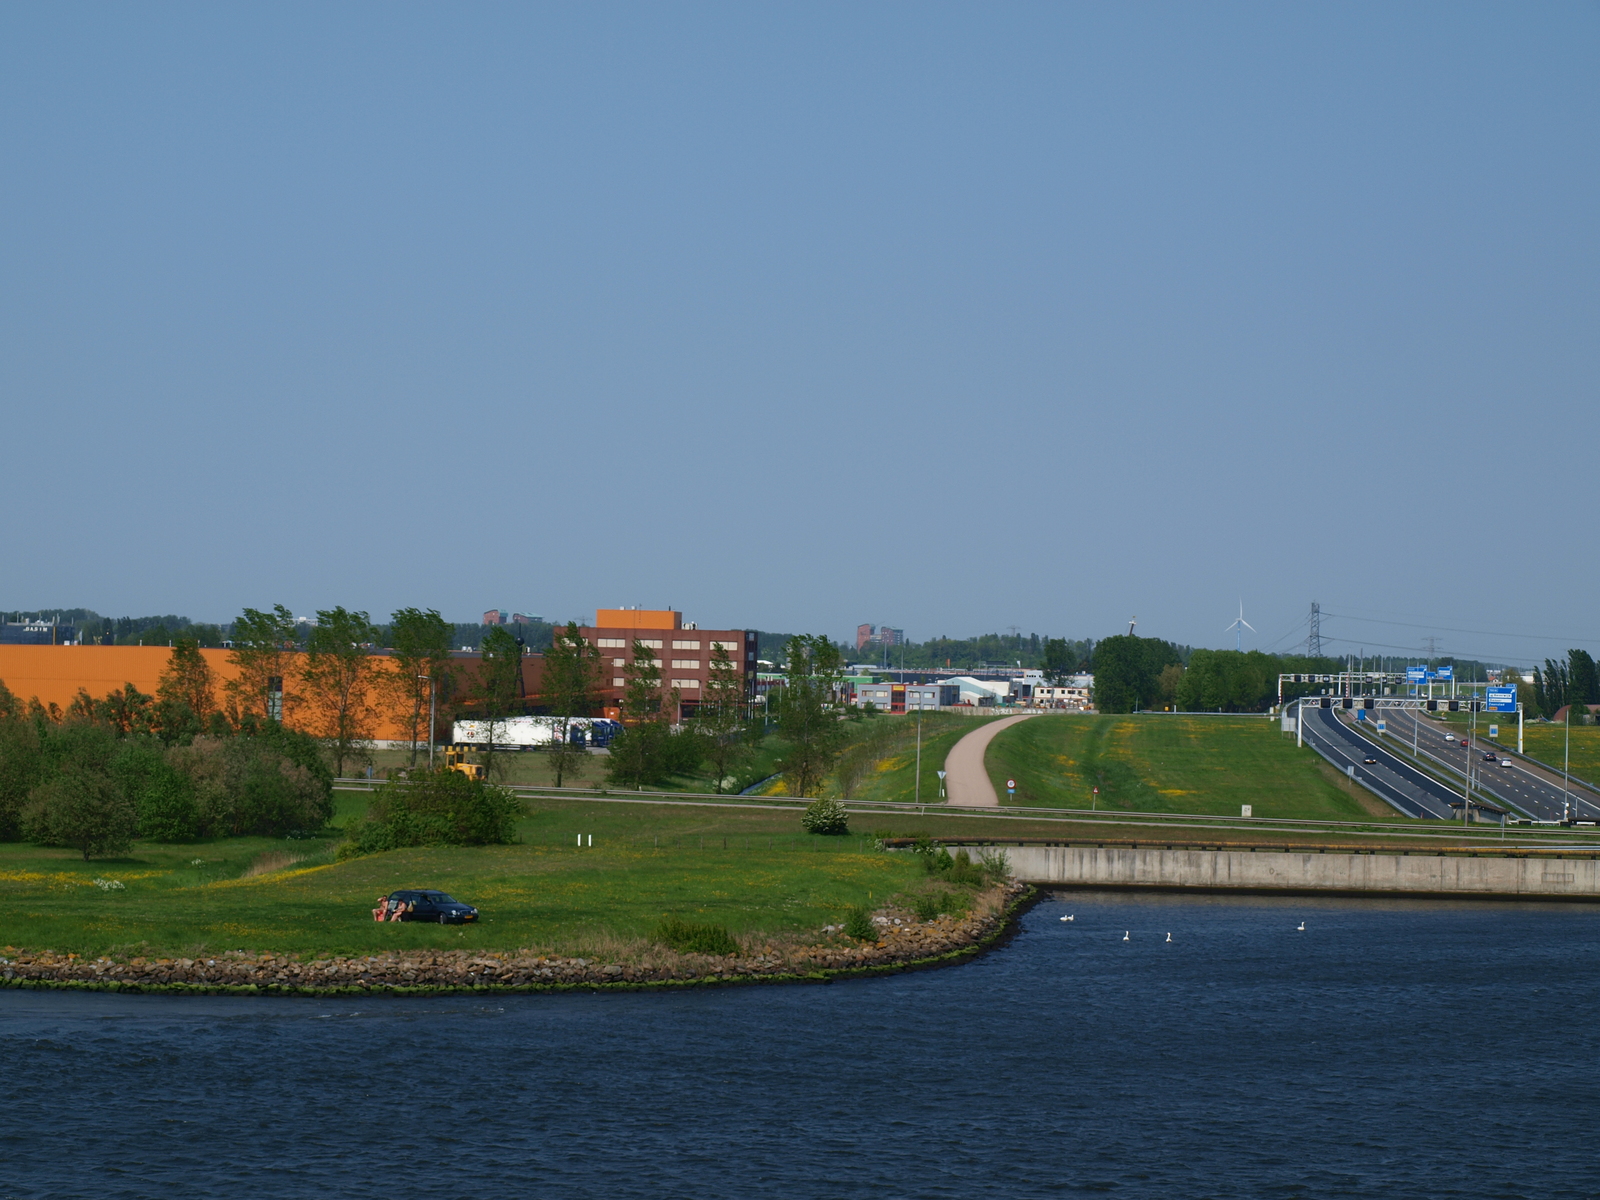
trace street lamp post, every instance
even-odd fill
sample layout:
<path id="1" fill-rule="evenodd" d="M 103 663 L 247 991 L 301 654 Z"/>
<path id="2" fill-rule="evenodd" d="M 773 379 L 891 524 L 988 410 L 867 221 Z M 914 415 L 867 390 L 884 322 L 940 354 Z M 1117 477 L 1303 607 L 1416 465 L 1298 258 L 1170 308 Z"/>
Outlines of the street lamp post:
<path id="1" fill-rule="evenodd" d="M 432 771 L 434 766 L 434 759 L 436 696 L 435 682 L 431 675 L 420 675 L 416 678 L 428 681 L 429 689 L 429 770 Z"/>

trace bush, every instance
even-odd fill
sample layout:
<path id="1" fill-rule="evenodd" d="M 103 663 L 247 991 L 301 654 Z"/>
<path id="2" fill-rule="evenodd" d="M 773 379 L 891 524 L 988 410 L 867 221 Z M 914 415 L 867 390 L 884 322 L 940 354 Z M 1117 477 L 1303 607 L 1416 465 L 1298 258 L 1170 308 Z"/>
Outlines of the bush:
<path id="1" fill-rule="evenodd" d="M 44 845 L 69 846 L 80 851 L 85 861 L 95 854 L 117 853 L 127 850 L 137 829 L 137 812 L 117 782 L 108 772 L 70 761 L 62 765 L 51 779 L 34 789 L 23 815 L 23 832 L 30 840 Z"/>
<path id="2" fill-rule="evenodd" d="M 147 742 L 130 742 L 112 763 L 112 773 L 133 805 L 137 816 L 139 838 L 167 843 L 192 841 L 199 829 L 199 816 L 192 783 L 187 776 L 167 762 L 165 756 L 157 746 Z"/>
<path id="3" fill-rule="evenodd" d="M 844 923 L 843 930 L 848 937 L 864 941 L 875 941 L 878 935 L 877 928 L 873 925 L 868 910 L 858 905 L 850 910 Z"/>
<path id="4" fill-rule="evenodd" d="M 309 740 L 268 723 L 261 733 L 230 738 L 197 737 L 189 746 L 168 750 L 167 762 L 187 778 L 193 789 L 200 833 L 207 836 L 280 836 L 320 829 L 332 814 L 331 775 Z"/>
<path id="5" fill-rule="evenodd" d="M 680 953 L 698 953 L 722 956 L 737 955 L 741 949 L 724 926 L 716 924 L 694 924 L 675 918 L 667 918 L 660 923 L 653 936 L 655 940 Z"/>
<path id="6" fill-rule="evenodd" d="M 378 789 L 364 819 L 351 828 L 349 841 L 339 849 L 342 857 L 422 845 L 478 845 L 505 844 L 514 841 L 516 823 L 527 807 L 507 789 L 450 769 L 441 770 L 414 773 L 408 780 L 392 780 Z"/>
<path id="7" fill-rule="evenodd" d="M 967 912 L 971 907 L 971 897 L 963 892 L 940 889 L 918 894 L 912 898 L 911 908 L 920 921 L 932 921 L 942 914 L 958 915 Z"/>
<path id="8" fill-rule="evenodd" d="M 803 828 L 808 832 L 821 835 L 848 835 L 848 816 L 842 804 L 836 800 L 828 799 L 819 799 L 808 805 L 804 811 L 801 821 Z"/>

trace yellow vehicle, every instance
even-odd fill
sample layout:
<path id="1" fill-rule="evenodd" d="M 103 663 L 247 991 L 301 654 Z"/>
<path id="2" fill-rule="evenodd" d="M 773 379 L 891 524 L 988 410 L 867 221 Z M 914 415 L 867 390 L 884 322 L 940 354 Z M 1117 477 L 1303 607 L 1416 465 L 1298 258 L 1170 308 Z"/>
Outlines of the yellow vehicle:
<path id="1" fill-rule="evenodd" d="M 466 761 L 467 746 L 446 746 L 444 752 L 444 769 L 459 772 L 473 779 L 484 779 L 487 771 L 483 765 Z"/>

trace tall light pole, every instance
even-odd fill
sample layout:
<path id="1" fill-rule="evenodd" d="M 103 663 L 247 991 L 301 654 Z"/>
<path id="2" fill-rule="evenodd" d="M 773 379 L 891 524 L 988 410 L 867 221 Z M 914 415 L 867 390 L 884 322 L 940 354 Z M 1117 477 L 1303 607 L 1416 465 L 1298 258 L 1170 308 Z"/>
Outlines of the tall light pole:
<path id="1" fill-rule="evenodd" d="M 434 759 L 436 696 L 435 682 L 431 675 L 418 675 L 418 679 L 428 681 L 429 687 L 429 769 L 432 772 L 434 765 Z"/>

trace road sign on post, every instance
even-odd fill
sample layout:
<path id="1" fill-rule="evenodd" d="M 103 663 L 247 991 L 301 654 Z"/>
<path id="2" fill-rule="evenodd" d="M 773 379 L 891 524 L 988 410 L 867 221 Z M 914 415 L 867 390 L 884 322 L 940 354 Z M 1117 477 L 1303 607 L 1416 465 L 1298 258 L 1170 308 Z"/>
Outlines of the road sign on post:
<path id="1" fill-rule="evenodd" d="M 1426 666 L 1408 666 L 1406 670 L 1406 676 L 1409 683 L 1424 683 L 1427 679 L 1428 672 Z"/>
<path id="2" fill-rule="evenodd" d="M 1517 712 L 1517 689 L 1513 687 L 1498 687 L 1492 686 L 1487 689 L 1487 707 L 1489 712 Z"/>
<path id="3" fill-rule="evenodd" d="M 1437 667 L 1436 677 L 1443 680 L 1449 680 L 1453 679 L 1453 666 L 1449 665 Z"/>
<path id="4" fill-rule="evenodd" d="M 1008 779 L 1007 784 L 1008 797 L 1013 796 L 1015 791 L 1016 783 L 1014 779 Z"/>

